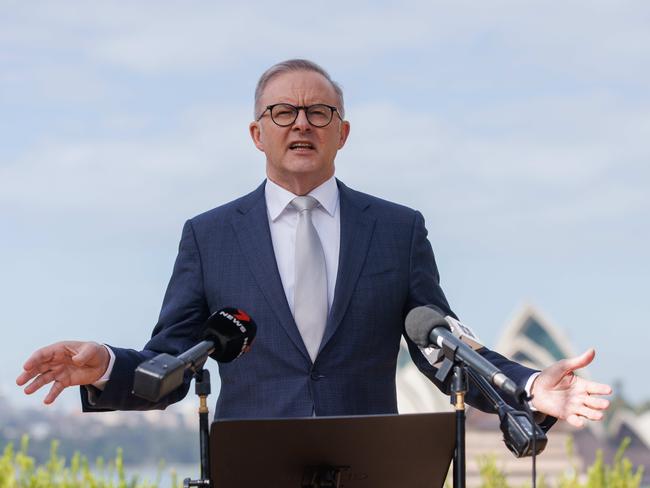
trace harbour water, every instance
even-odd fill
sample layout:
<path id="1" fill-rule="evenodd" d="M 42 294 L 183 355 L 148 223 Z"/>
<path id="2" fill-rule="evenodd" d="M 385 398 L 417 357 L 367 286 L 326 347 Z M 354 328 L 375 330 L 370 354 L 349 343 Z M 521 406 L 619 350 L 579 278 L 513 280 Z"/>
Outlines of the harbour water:
<path id="1" fill-rule="evenodd" d="M 163 466 L 162 469 L 158 465 L 125 466 L 125 473 L 127 481 L 130 481 L 135 475 L 139 482 L 157 483 L 158 488 L 176 488 L 181 487 L 184 478 L 189 477 L 196 480 L 200 475 L 200 466 L 193 463 L 191 464 L 171 464 Z M 177 484 L 176 486 L 172 486 L 173 473 L 175 473 Z"/>

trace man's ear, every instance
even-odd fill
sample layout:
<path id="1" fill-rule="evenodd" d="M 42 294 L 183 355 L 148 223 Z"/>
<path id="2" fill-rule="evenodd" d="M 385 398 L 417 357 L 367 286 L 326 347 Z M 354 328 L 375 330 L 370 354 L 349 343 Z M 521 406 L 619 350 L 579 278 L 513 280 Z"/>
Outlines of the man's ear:
<path id="1" fill-rule="evenodd" d="M 338 149 L 341 149 L 345 144 L 349 135 L 350 131 L 350 124 L 349 122 L 345 120 L 341 122 L 341 126 L 340 129 Z"/>
<path id="2" fill-rule="evenodd" d="M 257 149 L 263 152 L 264 148 L 262 140 L 261 128 L 259 123 L 254 121 L 250 123 L 249 127 L 249 131 L 251 138 Z"/>

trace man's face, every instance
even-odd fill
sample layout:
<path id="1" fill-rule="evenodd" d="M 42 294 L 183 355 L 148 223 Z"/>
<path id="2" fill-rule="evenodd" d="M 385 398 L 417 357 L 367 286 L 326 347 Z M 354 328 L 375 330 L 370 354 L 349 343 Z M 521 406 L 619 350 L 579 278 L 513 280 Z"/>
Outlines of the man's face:
<path id="1" fill-rule="evenodd" d="M 299 111 L 296 121 L 288 127 L 280 127 L 273 122 L 268 109 L 260 120 L 250 124 L 250 133 L 256 147 L 265 153 L 267 161 L 267 175 L 272 181 L 297 194 L 304 194 L 328 179 L 334 174 L 334 160 L 338 149 L 342 148 L 349 133 L 349 122 L 343 121 L 335 114 L 328 126 L 320 128 L 310 125 L 303 110 Z M 257 116 L 269 105 L 279 103 L 287 103 L 297 106 L 306 106 L 316 104 L 325 104 L 338 107 L 338 99 L 333 87 L 325 78 L 316 72 L 306 71 L 284 73 L 278 75 L 267 84 L 260 98 Z"/>

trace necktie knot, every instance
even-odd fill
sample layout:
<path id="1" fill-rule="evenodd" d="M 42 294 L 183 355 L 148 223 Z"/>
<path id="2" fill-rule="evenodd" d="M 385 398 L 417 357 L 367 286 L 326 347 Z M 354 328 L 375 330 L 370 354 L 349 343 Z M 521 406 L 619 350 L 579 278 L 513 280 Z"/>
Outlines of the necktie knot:
<path id="1" fill-rule="evenodd" d="M 299 196 L 293 199 L 290 204 L 298 211 L 301 212 L 307 210 L 311 210 L 316 207 L 319 203 L 317 199 L 311 196 L 307 195 L 308 196 Z"/>

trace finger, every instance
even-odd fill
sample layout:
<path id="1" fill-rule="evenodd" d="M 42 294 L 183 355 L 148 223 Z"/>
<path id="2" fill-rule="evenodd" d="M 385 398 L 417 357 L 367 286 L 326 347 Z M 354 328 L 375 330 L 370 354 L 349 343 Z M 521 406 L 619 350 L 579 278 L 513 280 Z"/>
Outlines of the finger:
<path id="1" fill-rule="evenodd" d="M 59 382 L 55 381 L 49 391 L 44 400 L 44 404 L 52 404 L 65 388 L 65 386 Z"/>
<path id="2" fill-rule="evenodd" d="M 584 400 L 584 405 L 590 408 L 598 410 L 603 410 L 607 409 L 610 403 L 607 399 L 589 396 Z"/>
<path id="3" fill-rule="evenodd" d="M 603 417 L 603 413 L 599 410 L 595 410 L 586 406 L 582 406 L 578 408 L 576 413 L 580 416 L 590 420 L 601 420 Z"/>
<path id="4" fill-rule="evenodd" d="M 16 379 L 16 383 L 18 386 L 22 386 L 25 384 L 37 375 L 39 374 L 39 370 L 32 370 L 28 371 L 23 371 Z"/>
<path id="5" fill-rule="evenodd" d="M 584 418 L 580 417 L 579 415 L 573 414 L 569 415 L 566 419 L 567 423 L 575 427 L 580 428 L 584 426 Z"/>
<path id="6" fill-rule="evenodd" d="M 23 391 L 27 394 L 31 394 L 39 390 L 40 388 L 54 380 L 54 372 L 50 371 L 41 374 L 34 379 Z"/>
<path id="7" fill-rule="evenodd" d="M 591 395 L 608 395 L 612 393 L 612 389 L 609 385 L 605 384 L 597 383 L 593 382 L 589 382 L 586 386 L 586 391 Z"/>
<path id="8" fill-rule="evenodd" d="M 18 377 L 16 381 L 19 386 L 23 385 L 33 378 L 40 374 L 50 371 L 59 366 L 50 361 L 38 363 L 33 369 L 23 371 Z"/>
<path id="9" fill-rule="evenodd" d="M 567 373 L 583 368 L 590 364 L 593 360 L 595 356 L 595 351 L 592 347 L 582 354 L 578 356 L 566 359 L 562 361 L 562 365 Z"/>
<path id="10" fill-rule="evenodd" d="M 38 368 L 42 363 L 46 363 L 51 361 L 54 359 L 57 343 L 39 349 L 33 352 L 23 365 L 23 370 L 29 371 Z"/>

